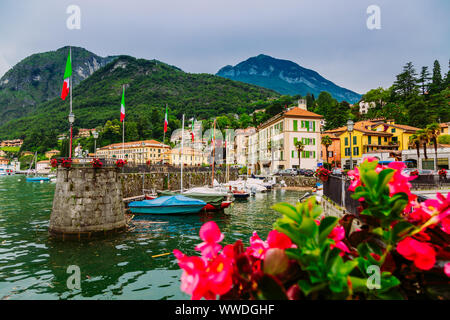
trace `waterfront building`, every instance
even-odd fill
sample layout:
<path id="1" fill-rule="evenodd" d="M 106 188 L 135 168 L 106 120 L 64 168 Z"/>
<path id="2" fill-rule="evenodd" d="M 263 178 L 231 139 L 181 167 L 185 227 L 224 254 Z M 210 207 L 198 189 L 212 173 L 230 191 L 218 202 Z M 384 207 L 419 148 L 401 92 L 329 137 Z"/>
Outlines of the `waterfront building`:
<path id="1" fill-rule="evenodd" d="M 51 169 L 50 161 L 48 160 L 41 160 L 43 161 L 38 161 L 36 164 L 36 171 L 39 173 L 49 173 Z"/>
<path id="2" fill-rule="evenodd" d="M 24 151 L 20 154 L 23 156 L 34 156 L 34 153 L 30 151 Z"/>
<path id="3" fill-rule="evenodd" d="M 58 150 L 51 150 L 46 152 L 45 151 L 45 156 L 47 159 L 51 159 L 52 157 L 60 154 L 60 151 Z"/>
<path id="4" fill-rule="evenodd" d="M 409 137 L 420 129 L 407 125 L 395 124 L 394 120 L 378 119 L 373 120 L 359 121 L 354 124 L 354 129 L 351 135 L 351 143 L 350 140 L 350 134 L 347 130 L 346 126 L 331 130 L 340 137 L 341 157 L 341 167 L 348 169 L 350 166 L 350 156 L 352 157 L 353 163 L 353 167 L 360 164 L 363 159 L 365 154 L 387 150 L 395 157 L 401 157 L 402 151 L 410 149 Z"/>
<path id="5" fill-rule="evenodd" d="M 256 155 L 258 160 L 254 165 L 254 172 L 259 172 L 264 174 L 276 172 L 281 169 L 298 168 L 300 159 L 300 166 L 304 169 L 314 169 L 319 161 L 321 148 L 321 121 L 324 117 L 307 110 L 306 99 L 299 99 L 297 107 L 292 107 L 276 115 L 257 127 L 257 138 L 252 139 L 253 147 L 252 154 L 253 160 Z M 300 154 L 295 146 L 298 141 L 302 141 L 304 145 L 304 149 Z"/>
<path id="6" fill-rule="evenodd" d="M 207 163 L 207 157 L 205 153 L 200 149 L 189 147 L 183 147 L 183 153 L 181 153 L 181 147 L 172 149 L 167 152 L 168 156 L 168 164 L 175 166 L 180 166 L 182 162 L 186 166 L 200 166 Z"/>
<path id="7" fill-rule="evenodd" d="M 11 140 L 4 140 L 0 142 L 0 147 L 21 147 L 23 143 L 23 140 L 21 139 L 15 139 Z"/>
<path id="8" fill-rule="evenodd" d="M 335 166 L 339 166 L 340 168 L 341 162 L 341 153 L 340 140 L 339 136 L 336 131 L 331 130 L 327 130 L 329 131 L 324 131 L 321 135 L 321 139 L 325 136 L 329 136 L 332 141 L 332 143 L 328 148 L 328 162 L 334 165 Z M 324 145 L 323 146 L 322 144 L 321 155 L 322 162 L 327 162 L 327 158 L 326 149 Z"/>
<path id="9" fill-rule="evenodd" d="M 139 141 L 127 142 L 123 145 L 122 143 L 117 143 L 102 147 L 97 149 L 97 157 L 102 158 L 107 158 L 126 159 L 128 162 L 136 164 L 146 164 L 148 160 L 152 164 L 164 162 L 164 155 L 170 148 L 169 146 L 155 140 L 145 140 L 143 141 Z"/>
<path id="10" fill-rule="evenodd" d="M 420 157 L 418 160 L 417 153 L 417 149 L 413 148 L 407 150 L 403 150 L 401 155 L 402 161 L 406 161 L 412 167 L 422 170 L 434 170 L 438 170 L 443 168 L 448 170 L 450 161 L 450 145 L 438 144 L 437 153 L 437 169 L 435 165 L 435 150 L 433 146 L 427 146 L 427 160 L 425 157 L 422 145 L 420 148 Z"/>
<path id="11" fill-rule="evenodd" d="M 234 163 L 241 166 L 247 166 L 249 159 L 249 142 L 250 136 L 256 134 L 256 127 L 249 127 L 245 129 L 239 129 L 235 131 L 234 144 Z"/>

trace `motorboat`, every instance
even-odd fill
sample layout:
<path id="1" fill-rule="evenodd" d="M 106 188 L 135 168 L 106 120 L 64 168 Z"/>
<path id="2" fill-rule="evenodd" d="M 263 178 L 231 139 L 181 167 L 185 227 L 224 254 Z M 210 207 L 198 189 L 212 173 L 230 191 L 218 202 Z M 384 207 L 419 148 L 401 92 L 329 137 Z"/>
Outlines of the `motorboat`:
<path id="1" fill-rule="evenodd" d="M 196 213 L 201 211 L 205 207 L 206 203 L 202 200 L 190 198 L 182 195 L 174 195 L 172 196 L 162 196 L 152 200 L 148 200 L 136 201 L 129 203 L 128 207 L 132 213 L 137 214 L 154 214 L 159 215 L 182 214 Z"/>

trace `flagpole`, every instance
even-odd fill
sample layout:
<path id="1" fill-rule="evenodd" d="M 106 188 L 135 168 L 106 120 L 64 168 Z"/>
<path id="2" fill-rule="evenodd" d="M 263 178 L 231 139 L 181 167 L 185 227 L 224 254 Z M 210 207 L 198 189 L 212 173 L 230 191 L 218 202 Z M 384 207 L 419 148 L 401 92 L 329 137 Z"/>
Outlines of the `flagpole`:
<path id="1" fill-rule="evenodd" d="M 215 132 L 216 120 L 214 120 L 213 137 L 213 149 L 212 166 L 212 182 L 211 186 L 214 187 L 214 176 L 215 160 Z"/>
<path id="2" fill-rule="evenodd" d="M 124 143 L 125 124 L 125 116 L 123 119 L 123 140 L 122 138 L 123 142 L 122 140 L 123 144 L 122 145 L 123 153 L 124 161 L 125 159 Z M 124 96 L 125 86 L 125 85 L 123 85 L 123 94 Z"/>
<path id="3" fill-rule="evenodd" d="M 71 159 L 72 154 L 72 150 L 73 124 L 74 123 L 70 122 L 70 141 L 69 158 Z M 69 115 L 72 115 L 72 89 L 73 85 L 72 80 L 72 71 L 71 73 L 70 80 L 70 84 L 69 88 L 70 92 L 70 111 Z M 70 63 L 71 64 L 72 64 L 72 60 L 71 47 L 69 47 Z"/>
<path id="4" fill-rule="evenodd" d="M 166 131 L 164 129 L 163 140 L 163 145 L 165 142 L 165 135 Z M 166 104 L 166 114 L 167 112 L 167 102 Z"/>
<path id="5" fill-rule="evenodd" d="M 181 151 L 181 162 L 180 160 L 181 166 L 181 184 L 180 193 L 184 192 L 183 191 L 183 156 L 184 137 L 184 124 L 185 116 L 183 113 L 182 120 L 182 134 Z"/>

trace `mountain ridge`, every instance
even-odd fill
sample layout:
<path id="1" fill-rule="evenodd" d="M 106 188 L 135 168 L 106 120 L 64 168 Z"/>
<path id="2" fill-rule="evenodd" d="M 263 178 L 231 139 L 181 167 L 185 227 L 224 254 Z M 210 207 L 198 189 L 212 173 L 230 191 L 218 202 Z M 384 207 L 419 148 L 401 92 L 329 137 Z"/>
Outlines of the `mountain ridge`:
<path id="1" fill-rule="evenodd" d="M 274 90 L 282 94 L 294 95 L 299 94 L 304 96 L 308 93 L 313 94 L 317 97 L 321 91 L 326 91 L 339 101 L 345 100 L 351 103 L 358 102 L 362 95 L 348 89 L 341 87 L 326 79 L 314 70 L 305 68 L 290 60 L 278 59 L 262 53 L 257 56 L 248 58 L 248 59 L 239 63 L 234 66 L 228 65 L 219 70 L 216 75 L 230 79 L 260 86 Z"/>

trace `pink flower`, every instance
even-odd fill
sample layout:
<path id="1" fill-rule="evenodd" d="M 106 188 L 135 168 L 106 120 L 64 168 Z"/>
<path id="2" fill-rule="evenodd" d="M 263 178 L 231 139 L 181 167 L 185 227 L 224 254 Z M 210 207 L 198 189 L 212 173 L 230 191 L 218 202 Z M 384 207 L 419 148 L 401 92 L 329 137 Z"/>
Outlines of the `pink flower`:
<path id="1" fill-rule="evenodd" d="M 269 248 L 273 248 L 286 249 L 291 247 L 292 246 L 292 242 L 290 238 L 283 233 L 277 231 L 277 230 L 273 230 L 269 232 L 267 239 L 268 246 Z"/>
<path id="2" fill-rule="evenodd" d="M 450 262 L 449 262 L 445 264 L 444 269 L 445 274 L 450 277 Z"/>
<path id="3" fill-rule="evenodd" d="M 411 193 L 410 189 L 411 187 L 410 181 L 416 178 L 416 176 L 412 176 L 407 173 L 402 172 L 406 167 L 405 163 L 399 162 L 392 162 L 388 164 L 388 168 L 395 170 L 394 175 L 388 185 L 390 192 L 390 196 L 394 195 L 394 194 L 402 192 L 408 194 L 408 203 L 405 208 L 404 212 L 410 212 L 411 207 L 413 206 L 413 202 L 416 200 L 417 196 Z"/>
<path id="4" fill-rule="evenodd" d="M 446 197 L 440 193 L 439 192 L 436 194 L 438 203 L 437 205 L 437 209 L 439 212 L 439 217 L 441 224 L 441 229 L 448 234 L 450 234 L 450 192 L 449 194 L 448 192 Z"/>
<path id="5" fill-rule="evenodd" d="M 250 245 L 247 249 L 247 253 L 248 253 L 254 257 L 260 259 L 264 259 L 265 253 L 269 247 L 267 243 L 264 241 L 260 239 L 256 232 L 252 232 L 254 233 L 250 239 Z"/>
<path id="6" fill-rule="evenodd" d="M 202 256 L 205 258 L 212 258 L 217 255 L 217 253 L 221 250 L 222 246 L 217 243 L 222 241 L 224 237 L 216 223 L 213 221 L 211 221 L 206 223 L 201 227 L 200 232 L 200 238 L 204 241 L 195 247 L 196 250 L 201 251 Z"/>
<path id="7" fill-rule="evenodd" d="M 436 261 L 436 252 L 430 244 L 418 241 L 408 236 L 397 244 L 397 251 L 404 257 L 409 260 L 413 261 L 417 268 L 424 270 L 428 270 L 432 268 Z"/>
<path id="8" fill-rule="evenodd" d="M 345 237 L 345 230 L 342 226 L 338 225 L 329 233 L 328 238 L 332 239 L 336 242 L 335 243 L 330 245 L 330 249 L 332 249 L 335 247 L 339 248 L 341 250 L 340 254 L 342 257 L 345 253 L 345 252 L 349 253 L 350 251 L 344 242 L 342 241 Z"/>
<path id="9" fill-rule="evenodd" d="M 357 167 L 353 170 L 348 171 L 348 175 L 351 179 L 352 181 L 349 188 L 347 189 L 350 191 L 355 191 L 355 189 L 359 186 L 361 186 L 361 183 L 359 171 L 358 167 Z"/>
<path id="10" fill-rule="evenodd" d="M 223 295 L 231 289 L 232 285 L 233 260 L 226 257 L 222 255 L 215 258 L 208 266 L 206 271 L 208 275 L 208 287 L 214 294 Z"/>

